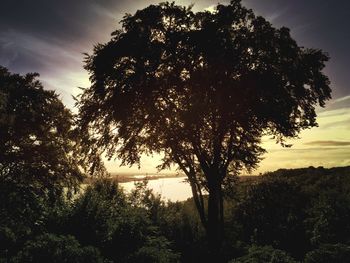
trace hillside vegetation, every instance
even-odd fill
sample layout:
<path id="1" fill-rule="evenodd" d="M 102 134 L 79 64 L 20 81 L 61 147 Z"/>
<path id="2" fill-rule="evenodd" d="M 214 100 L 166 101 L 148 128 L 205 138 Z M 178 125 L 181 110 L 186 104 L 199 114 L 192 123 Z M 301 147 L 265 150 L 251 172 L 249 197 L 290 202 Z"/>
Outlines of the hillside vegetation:
<path id="1" fill-rule="evenodd" d="M 1 177 L 0 188 L 0 232 L 1 262 L 206 262 L 207 246 L 205 236 L 191 198 L 185 202 L 163 202 L 160 197 L 147 189 L 147 182 L 139 182 L 131 193 L 127 194 L 114 182 L 102 179 L 96 181 L 74 199 L 70 199 L 62 195 L 53 199 L 39 194 L 31 184 L 22 184 Z M 262 175 L 254 180 L 238 180 L 235 187 L 225 188 L 225 238 L 219 261 L 226 262 L 348 262 L 350 257 L 350 167 L 330 168 L 309 168 L 291 170 L 283 169 Z"/>

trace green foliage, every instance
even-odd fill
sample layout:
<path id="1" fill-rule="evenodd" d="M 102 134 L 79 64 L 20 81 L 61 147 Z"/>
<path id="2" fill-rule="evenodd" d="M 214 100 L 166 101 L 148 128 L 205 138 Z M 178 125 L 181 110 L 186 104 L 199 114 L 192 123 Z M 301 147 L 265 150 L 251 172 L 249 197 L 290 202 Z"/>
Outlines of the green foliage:
<path id="1" fill-rule="evenodd" d="M 298 186 L 298 192 L 305 197 L 303 209 L 305 214 L 304 225 L 307 237 L 306 237 L 312 245 L 318 245 L 324 243 L 349 243 L 350 231 L 349 225 L 350 215 L 349 205 L 350 201 L 350 182 L 349 177 L 350 171 L 350 167 L 343 167 L 326 169 L 322 167 L 315 168 L 310 166 L 309 168 L 288 170 L 284 169 L 279 170 L 273 173 L 267 174 L 268 178 L 278 177 L 280 179 Z"/>
<path id="2" fill-rule="evenodd" d="M 308 242 L 306 242 L 304 225 L 305 215 L 305 197 L 294 183 L 288 181 L 281 178 L 267 177 L 269 178 L 262 178 L 259 182 L 249 185 L 247 193 L 234 212 L 234 216 L 242 227 L 242 237 L 246 242 L 259 245 L 270 245 L 287 251 L 296 256 L 302 256 L 308 247 Z"/>
<path id="3" fill-rule="evenodd" d="M 151 237 L 146 240 L 144 245 L 131 256 L 130 262 L 141 263 L 164 263 L 179 262 L 179 255 L 175 253 L 170 249 L 169 250 L 170 242 L 166 238 L 162 237 Z"/>
<path id="4" fill-rule="evenodd" d="M 350 219 L 350 197 L 349 193 L 350 189 L 350 181 L 348 177 L 350 173 L 349 167 L 342 168 L 335 168 L 331 169 L 317 168 L 309 168 L 308 178 L 304 179 L 308 180 L 304 190 L 309 196 L 310 200 L 310 205 L 307 211 L 308 217 L 305 223 L 308 230 L 308 234 L 312 244 L 317 245 L 324 243 L 346 243 L 350 242 L 350 227 L 348 223 Z M 299 181 L 303 180 L 301 177 Z"/>
<path id="5" fill-rule="evenodd" d="M 204 233 L 192 199 L 185 202 L 165 203 L 149 190 L 146 182 L 139 183 L 134 191 L 127 195 L 110 179 L 97 180 L 86 187 L 84 191 L 72 200 L 58 199 L 54 206 L 39 195 L 29 185 L 22 185 L 11 181 L 2 181 L 0 194 L 3 202 L 0 203 L 2 216 L 0 230 L 0 262 L 126 262 L 206 262 L 210 259 Z M 217 259 L 218 262 L 225 262 L 235 256 L 244 255 L 231 262 L 296 262 L 289 255 L 306 262 L 345 262 L 349 256 L 349 248 L 346 242 L 339 244 L 342 240 L 348 240 L 350 235 L 347 231 L 347 214 L 343 212 L 349 207 L 349 168 L 340 168 L 333 170 L 324 169 L 315 171 L 311 169 L 278 171 L 250 181 L 237 181 L 234 198 L 224 201 L 230 204 L 233 215 L 227 217 L 225 225 L 226 233 L 224 245 L 221 251 L 222 260 Z M 331 240 L 332 244 L 320 244 L 324 240 Z M 315 236 L 324 237 L 316 242 L 313 242 Z M 319 227 L 320 222 L 327 222 L 326 227 Z M 242 201 L 236 202 L 237 193 Z M 300 226 L 305 228 L 299 236 Z M 312 252 L 310 245 L 317 246 Z M 330 215 L 326 207 L 333 211 Z M 247 252 L 243 247 L 251 247 Z"/>
<path id="6" fill-rule="evenodd" d="M 249 249 L 249 250 L 248 254 L 244 256 L 231 261 L 229 262 L 234 263 L 297 263 L 294 259 L 285 252 L 281 250 L 275 249 L 274 248 L 269 246 L 259 247 L 254 246 Z"/>
<path id="7" fill-rule="evenodd" d="M 84 177 L 84 172 L 88 171 L 90 166 L 88 162 L 89 157 L 82 153 L 81 149 L 80 138 L 74 128 L 74 116 L 63 104 L 54 91 L 45 90 L 37 78 L 39 74 L 31 73 L 25 75 L 11 74 L 5 67 L 0 67 L 0 200 L 0 212 L 1 246 L 0 255 L 10 259 L 28 240 L 49 230 L 56 230 L 52 221 L 58 222 L 58 218 L 65 219 L 67 215 L 67 204 L 65 198 L 70 198 L 81 183 Z M 53 220 L 54 214 L 61 216 Z M 65 222 L 60 222 L 61 227 Z"/>
<path id="8" fill-rule="evenodd" d="M 161 211 L 158 224 L 160 230 L 163 235 L 173 242 L 173 246 L 176 251 L 181 251 L 181 262 L 205 261 L 207 253 L 206 249 L 205 230 L 204 230 L 192 199 L 190 199 L 184 202 L 168 202 L 166 206 Z"/>
<path id="9" fill-rule="evenodd" d="M 0 208 L 0 222 L 2 226 L 7 226 L 18 229 L 20 228 L 19 222 L 24 226 L 42 225 L 42 220 L 41 215 L 45 213 L 46 208 L 45 199 L 40 196 L 37 189 L 31 185 L 27 185 L 23 183 L 16 183 L 10 179 L 0 178 L 0 201 L 1 199 Z"/>
<path id="10" fill-rule="evenodd" d="M 91 247 L 85 247 L 81 246 L 77 240 L 72 236 L 66 236 L 50 234 L 44 234 L 37 237 L 33 240 L 26 242 L 23 248 L 13 260 L 13 262 L 22 262 L 35 263 L 42 262 L 63 263 L 61 262 L 70 263 L 83 263 L 87 262 L 96 263 L 100 263 L 104 262 L 102 258 L 98 249 Z"/>
<path id="11" fill-rule="evenodd" d="M 249 245 L 254 244 L 259 246 L 270 245 L 286 251 L 298 259 L 302 259 L 307 252 L 314 246 L 324 243 L 348 243 L 350 235 L 349 227 L 350 181 L 350 171 L 349 167 L 325 169 L 321 167 L 317 168 L 307 168 L 290 170 L 282 169 L 262 176 L 254 180 L 239 183 L 238 188 L 240 203 L 235 199 L 231 200 L 232 206 L 231 216 L 225 224 L 229 234 L 234 228 L 239 234 L 232 237 Z"/>
<path id="12" fill-rule="evenodd" d="M 319 247 L 319 248 L 312 251 L 308 253 L 307 254 L 305 258 L 305 263 L 345 263 L 350 261 L 350 246 L 345 244 L 324 244 Z"/>
<path id="13" fill-rule="evenodd" d="M 3 226 L 1 223 L 0 230 L 0 262 L 3 263 L 1 262 L 6 262 L 6 258 L 13 253 L 14 253 L 13 250 L 16 245 L 17 241 L 19 243 L 16 235 L 12 230 L 12 229 L 6 226 Z"/>
<path id="14" fill-rule="evenodd" d="M 165 205 L 163 201 L 161 199 L 161 195 L 159 194 L 155 194 L 152 190 L 147 187 L 148 183 L 147 179 L 142 181 L 134 183 L 134 188 L 128 196 L 128 199 L 131 206 L 136 207 L 143 208 L 148 212 L 150 220 L 151 219 L 155 224 L 159 218 L 159 214 L 164 206 Z"/>
<path id="15" fill-rule="evenodd" d="M 125 197 L 122 191 L 118 187 L 118 185 L 109 180 L 98 180 L 97 182 L 87 187 L 83 194 L 76 199 L 73 205 L 70 218 L 68 224 L 73 232 L 83 243 L 99 246 L 103 246 L 103 244 L 110 241 L 120 219 L 126 205 L 125 201 Z"/>
<path id="16" fill-rule="evenodd" d="M 42 232 L 46 227 L 46 220 L 52 208 L 57 207 L 57 202 L 62 202 L 62 196 L 69 197 L 82 181 L 84 172 L 88 166 L 80 149 L 80 140 L 73 128 L 74 120 L 72 113 L 65 107 L 54 91 L 45 90 L 37 78 L 39 74 L 31 73 L 24 75 L 12 74 L 5 68 L 0 66 L 0 200 L 0 226 L 3 245 L 0 253 L 11 257 L 24 243 L 28 239 Z"/>
<path id="17" fill-rule="evenodd" d="M 114 262 L 135 262 L 132 260 L 140 260 L 140 256 L 155 257 L 154 253 L 159 250 L 159 254 L 160 262 L 173 262 L 172 259 L 176 259 L 176 254 L 171 251 L 169 243 L 166 238 L 161 236 L 158 229 L 154 224 L 157 220 L 154 218 L 152 202 L 154 195 L 151 191 L 146 188 L 146 184 L 141 184 L 132 192 L 130 196 L 125 196 L 121 188 L 111 180 L 106 179 L 100 180 L 87 187 L 84 193 L 74 201 L 70 217 L 66 224 L 68 227 L 67 232 L 74 234 L 79 241 L 83 244 L 94 246 L 100 249 L 104 256 Z"/>
<path id="18" fill-rule="evenodd" d="M 45 228 L 45 222 L 49 209 L 47 200 L 41 196 L 41 189 L 37 189 L 29 184 L 15 182 L 10 178 L 6 178 L 0 177 L 0 257 L 3 255 L 10 256 L 14 254 L 18 248 L 22 246 L 24 242 L 34 234 Z"/>
<path id="19" fill-rule="evenodd" d="M 78 139 L 73 129 L 73 115 L 63 104 L 54 91 L 44 90 L 41 83 L 37 80 L 38 74 L 31 73 L 23 76 L 16 74 L 11 74 L 6 68 L 0 67 L 0 91 L 1 95 L 0 106 L 0 177 L 15 180 L 26 184 L 30 184 L 43 194 L 53 196 L 62 194 L 64 187 L 71 189 L 78 185 L 84 176 L 81 171 L 83 167 L 78 150 Z"/>
<path id="20" fill-rule="evenodd" d="M 343 242 L 345 243 L 350 241 L 350 228 L 349 224 L 350 220 L 350 197 L 348 193 L 345 197 L 341 192 L 331 195 L 322 193 L 319 198 L 315 200 L 313 206 L 309 210 L 309 216 L 307 221 L 311 242 L 316 245 L 323 243 L 334 243 Z"/>

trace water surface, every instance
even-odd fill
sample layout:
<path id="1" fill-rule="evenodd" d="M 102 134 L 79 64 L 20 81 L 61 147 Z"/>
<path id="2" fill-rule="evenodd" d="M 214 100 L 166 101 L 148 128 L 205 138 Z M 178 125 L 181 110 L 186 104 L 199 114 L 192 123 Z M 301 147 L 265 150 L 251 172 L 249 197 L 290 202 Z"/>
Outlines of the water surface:
<path id="1" fill-rule="evenodd" d="M 177 201 L 183 201 L 193 196 L 191 190 L 189 183 L 185 182 L 186 177 L 171 177 L 169 178 L 162 178 L 150 180 L 148 182 L 148 187 L 156 193 L 161 194 L 162 198 L 166 200 Z M 134 187 L 134 182 L 126 182 L 124 183 L 119 183 L 119 185 L 123 187 L 126 191 L 126 192 L 130 192 Z"/>

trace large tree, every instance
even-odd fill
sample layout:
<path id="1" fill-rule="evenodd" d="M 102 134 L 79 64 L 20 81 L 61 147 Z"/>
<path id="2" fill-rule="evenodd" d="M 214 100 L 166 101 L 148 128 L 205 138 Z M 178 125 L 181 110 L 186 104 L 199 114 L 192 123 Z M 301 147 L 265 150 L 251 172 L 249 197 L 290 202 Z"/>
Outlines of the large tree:
<path id="1" fill-rule="evenodd" d="M 252 11 L 243 7 L 239 0 L 235 0 L 227 5 L 217 5 L 215 12 L 194 12 L 188 8 L 169 3 L 150 6 L 131 15 L 127 13 L 121 22 L 122 27 L 114 32 L 110 41 L 96 46 L 92 55 L 87 56 L 85 68 L 89 71 L 92 85 L 84 91 L 78 103 L 82 131 L 92 133 L 94 142 L 110 157 L 115 156 L 128 165 L 139 163 L 141 154 L 163 153 L 163 163 L 160 168 L 166 168 L 175 163 L 187 176 L 191 185 L 194 200 L 204 227 L 207 231 L 211 248 L 218 249 L 222 235 L 223 215 L 223 204 L 222 187 L 227 177 L 244 169 L 252 169 L 257 165 L 264 150 L 259 146 L 261 137 L 267 135 L 274 137 L 278 143 L 284 144 L 286 138 L 296 137 L 300 131 L 317 125 L 316 120 L 315 105 L 324 106 L 325 101 L 330 98 L 329 79 L 321 72 L 329 57 L 320 50 L 300 47 L 291 37 L 289 29 L 283 27 L 278 30 L 262 17 L 254 15 Z M 203 198 L 203 189 L 208 191 L 208 206 Z"/>

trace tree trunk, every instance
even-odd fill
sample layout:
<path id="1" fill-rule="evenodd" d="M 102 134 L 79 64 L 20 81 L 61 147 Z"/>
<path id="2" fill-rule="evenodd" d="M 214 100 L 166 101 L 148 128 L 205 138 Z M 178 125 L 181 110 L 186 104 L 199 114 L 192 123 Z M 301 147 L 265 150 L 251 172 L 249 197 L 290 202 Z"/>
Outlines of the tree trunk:
<path id="1" fill-rule="evenodd" d="M 223 213 L 222 195 L 221 190 L 222 192 L 220 181 L 215 178 L 212 183 L 211 181 L 208 186 L 209 190 L 208 209 L 208 218 L 207 231 L 209 248 L 212 256 L 214 257 L 218 257 L 222 243 L 223 233 L 223 218 L 221 218 Z"/>

